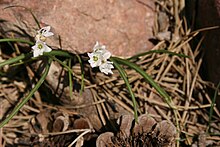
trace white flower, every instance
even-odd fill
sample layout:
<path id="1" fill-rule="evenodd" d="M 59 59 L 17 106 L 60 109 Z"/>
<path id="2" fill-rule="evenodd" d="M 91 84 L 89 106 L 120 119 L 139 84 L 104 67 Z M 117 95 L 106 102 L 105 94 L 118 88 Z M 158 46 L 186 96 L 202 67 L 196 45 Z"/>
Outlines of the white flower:
<path id="1" fill-rule="evenodd" d="M 55 35 L 51 32 L 50 31 L 51 27 L 49 26 L 41 28 L 38 32 L 37 30 L 37 35 L 35 37 L 36 41 L 41 41 L 45 42 L 47 37 L 49 37 L 53 35 Z"/>
<path id="2" fill-rule="evenodd" d="M 106 74 L 112 74 L 114 73 L 110 70 L 114 68 L 113 63 L 109 61 L 107 61 L 111 56 L 111 54 L 106 48 L 104 45 L 100 45 L 98 41 L 97 41 L 94 47 L 93 46 L 93 51 L 92 53 L 88 53 L 88 55 L 90 59 L 88 61 L 90 64 L 92 68 L 97 67 L 99 67 L 100 71 Z"/>
<path id="3" fill-rule="evenodd" d="M 39 57 L 37 56 L 43 55 L 43 52 L 49 52 L 53 50 L 45 44 L 47 43 L 41 41 L 37 41 L 33 47 L 32 45 L 33 53 L 34 58 L 35 57 Z"/>
<path id="4" fill-rule="evenodd" d="M 96 41 L 96 43 L 94 47 L 93 48 L 93 52 L 98 53 L 100 53 L 102 57 L 103 62 L 104 61 L 108 61 L 106 60 L 108 59 L 111 57 L 111 53 L 108 51 L 104 45 L 100 45 L 98 41 Z"/>
<path id="5" fill-rule="evenodd" d="M 113 74 L 112 70 L 110 70 L 114 68 L 113 63 L 114 62 L 107 61 L 103 63 L 99 66 L 100 71 L 106 74 L 110 74 L 108 73 Z"/>
<path id="6" fill-rule="evenodd" d="M 92 68 L 100 66 L 102 63 L 102 58 L 103 58 L 101 53 L 94 52 L 92 53 L 88 53 L 88 55 L 90 59 L 88 61 L 90 64 Z"/>
<path id="7" fill-rule="evenodd" d="M 102 45 L 101 46 L 97 40 L 96 43 L 94 47 L 93 48 L 93 52 L 101 52 L 105 50 L 106 50 L 106 46 Z"/>

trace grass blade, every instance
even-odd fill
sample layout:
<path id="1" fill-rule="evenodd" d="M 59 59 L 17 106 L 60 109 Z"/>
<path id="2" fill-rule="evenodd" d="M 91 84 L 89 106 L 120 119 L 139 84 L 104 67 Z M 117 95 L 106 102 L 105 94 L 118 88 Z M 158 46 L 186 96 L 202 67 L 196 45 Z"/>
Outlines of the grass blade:
<path id="1" fill-rule="evenodd" d="M 134 112 L 134 117 L 136 122 L 138 122 L 138 116 L 137 109 L 137 105 L 134 93 L 133 92 L 127 77 L 126 73 L 122 67 L 117 63 L 117 59 L 116 61 L 115 58 L 112 57 L 111 60 L 113 62 L 115 66 L 118 70 L 120 74 L 120 75 L 125 82 L 126 85 L 131 96 L 133 104 Z"/>
<path id="2" fill-rule="evenodd" d="M 136 55 L 131 57 L 132 58 L 128 58 L 128 60 L 135 59 L 142 56 L 149 54 L 158 53 L 165 53 L 171 55 L 175 55 L 181 57 L 189 58 L 191 57 L 183 54 L 180 54 L 166 50 L 150 50 L 150 51 L 142 53 Z"/>
<path id="3" fill-rule="evenodd" d="M 75 75 L 72 70 L 73 69 L 69 68 L 70 67 L 65 64 L 65 63 L 53 56 L 48 55 L 50 56 L 49 57 L 55 61 L 56 61 L 68 70 L 68 72 L 70 72 L 74 77 Z"/>
<path id="4" fill-rule="evenodd" d="M 73 97 L 72 90 L 73 92 L 73 86 L 72 82 L 73 84 L 72 79 L 72 74 L 68 69 L 69 83 L 69 92 L 71 100 Z M 69 59 L 68 65 L 71 70 L 71 59 Z"/>
<path id="5" fill-rule="evenodd" d="M 9 65 L 17 62 L 26 58 L 30 58 L 32 54 L 30 53 L 26 54 L 22 54 L 16 57 L 12 58 L 9 59 L 5 61 L 0 63 L 0 68 L 6 65 Z"/>
<path id="6" fill-rule="evenodd" d="M 213 113 L 214 108 L 216 100 L 220 86 L 220 82 L 219 82 L 216 88 L 213 99 L 212 100 L 212 101 L 209 113 L 209 118 L 208 127 L 207 131 L 209 131 L 211 124 Z"/>
<path id="7" fill-rule="evenodd" d="M 158 92 L 161 96 L 165 98 L 166 103 L 172 108 L 174 107 L 171 104 L 171 99 L 170 97 L 163 88 L 160 87 L 151 77 L 138 66 L 136 64 L 132 63 L 127 60 L 115 57 L 110 57 L 119 63 L 122 64 L 126 65 L 131 68 L 135 70 L 146 79 L 146 81 L 152 85 Z"/>
<path id="8" fill-rule="evenodd" d="M 3 42 L 16 42 L 25 43 L 30 45 L 34 45 L 34 43 L 30 41 L 22 39 L 16 38 L 3 38 L 5 39 L 0 39 L 0 43 Z"/>
<path id="9" fill-rule="evenodd" d="M 84 90 L 84 72 L 83 68 L 84 70 L 83 65 L 81 58 L 77 53 L 76 56 L 80 64 L 81 72 L 81 84 L 80 95 L 82 95 L 82 93 Z"/>
<path id="10" fill-rule="evenodd" d="M 34 88 L 31 90 L 27 97 L 24 98 L 13 110 L 10 114 L 5 120 L 1 122 L 0 127 L 1 128 L 11 120 L 17 113 L 27 102 L 33 95 L 38 89 L 41 86 L 45 79 L 49 71 L 50 65 L 52 60 L 50 58 L 48 62 L 48 63 L 45 68 L 45 72 L 44 72 Z"/>
<path id="11" fill-rule="evenodd" d="M 53 50 L 50 52 L 44 52 L 44 55 L 52 57 L 50 56 L 59 56 L 69 58 L 73 58 L 74 56 L 66 51 L 60 50 Z"/>

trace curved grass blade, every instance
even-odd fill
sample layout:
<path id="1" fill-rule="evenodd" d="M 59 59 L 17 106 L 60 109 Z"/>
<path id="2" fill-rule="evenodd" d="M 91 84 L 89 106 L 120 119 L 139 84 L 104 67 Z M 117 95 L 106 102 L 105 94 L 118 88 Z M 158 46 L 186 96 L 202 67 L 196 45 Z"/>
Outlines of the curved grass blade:
<path id="1" fill-rule="evenodd" d="M 161 88 L 150 76 L 139 67 L 135 64 L 130 62 L 127 60 L 115 57 L 111 57 L 111 59 L 113 59 L 119 63 L 122 64 L 126 65 L 131 68 L 135 70 L 147 80 L 147 82 L 151 84 L 158 92 L 161 96 L 165 98 L 166 103 L 172 108 L 174 107 L 171 104 L 171 100 L 170 96 L 166 93 L 164 89 Z"/>
<path id="2" fill-rule="evenodd" d="M 72 71 L 68 66 L 63 64 L 63 62 L 58 59 L 54 57 L 51 56 L 60 56 L 68 58 L 74 58 L 74 56 L 70 53 L 66 52 L 68 51 L 58 50 L 54 50 L 50 52 L 46 52 L 43 54 L 52 58 L 68 69 L 68 72 L 70 69 L 72 73 Z M 84 89 L 84 75 L 83 64 L 81 59 L 79 55 L 77 54 L 75 54 L 77 58 L 79 63 L 80 63 L 81 73 L 81 84 L 80 93 L 81 95 Z M 72 74 L 74 75 L 73 72 Z"/>
<path id="3" fill-rule="evenodd" d="M 65 63 L 53 56 L 48 55 L 49 57 L 55 61 L 56 61 L 68 70 L 69 73 L 70 71 L 72 75 L 75 76 L 75 75 L 72 70 L 73 69 L 69 68 L 70 67 L 65 64 Z"/>
<path id="4" fill-rule="evenodd" d="M 9 65 L 17 62 L 26 58 L 30 58 L 31 57 L 31 53 L 27 53 L 29 54 L 22 54 L 16 57 L 12 58 L 9 59 L 5 61 L 0 63 L 0 68 L 6 65 Z"/>
<path id="5" fill-rule="evenodd" d="M 171 55 L 173 55 L 186 58 L 190 58 L 191 57 L 183 54 L 180 54 L 166 50 L 152 50 L 150 51 L 149 51 L 142 53 L 136 55 L 129 58 L 128 59 L 128 60 L 135 59 L 142 56 L 149 54 L 158 53 L 165 53 Z"/>
<path id="6" fill-rule="evenodd" d="M 212 121 L 213 112 L 216 100 L 220 86 L 220 82 L 219 82 L 216 88 L 213 99 L 212 100 L 212 101 L 209 113 L 209 119 L 207 131 L 209 131 Z"/>
<path id="7" fill-rule="evenodd" d="M 82 93 L 84 90 L 84 69 L 83 71 L 84 67 L 83 69 L 83 64 L 81 59 L 79 55 L 77 53 L 76 56 L 77 57 L 79 64 L 80 62 L 81 74 L 81 84 L 80 95 L 82 95 Z"/>
<path id="8" fill-rule="evenodd" d="M 114 63 L 115 66 L 118 70 L 120 74 L 120 75 L 125 82 L 126 85 L 131 96 L 133 104 L 134 112 L 134 117 L 136 122 L 138 122 L 138 116 L 137 109 L 137 105 L 134 93 L 133 92 L 127 77 L 126 73 L 122 67 L 118 64 L 116 59 L 112 57 L 112 58 L 109 59 Z"/>
<path id="9" fill-rule="evenodd" d="M 34 45 L 34 43 L 30 41 L 17 38 L 3 38 L 5 39 L 0 39 L 0 43 L 3 42 L 16 42 L 25 43 L 30 45 Z"/>
<path id="10" fill-rule="evenodd" d="M 41 86 L 45 79 L 49 71 L 50 65 L 52 61 L 53 60 L 49 59 L 48 63 L 45 68 L 45 72 L 44 72 L 34 88 L 31 90 L 27 97 L 24 98 L 13 110 L 10 114 L 5 120 L 1 122 L 0 127 L 1 128 L 11 120 L 17 113 L 27 102 L 33 95 L 38 89 Z"/>
<path id="11" fill-rule="evenodd" d="M 25 9 L 28 10 L 34 19 L 36 23 L 37 24 L 39 29 L 41 28 L 40 24 L 37 18 L 32 11 L 32 10 L 26 7 L 19 5 L 13 5 L 11 6 L 6 7 L 3 9 L 6 9 L 16 7 L 20 7 Z"/>
<path id="12" fill-rule="evenodd" d="M 50 52 L 44 52 L 43 54 L 47 56 L 51 56 L 49 57 L 54 56 L 60 56 L 68 58 L 74 58 L 74 56 L 70 53 L 66 52 L 68 51 L 58 50 L 53 50 Z"/>
<path id="13" fill-rule="evenodd" d="M 159 86 L 153 79 L 138 66 L 135 64 L 128 61 L 129 60 L 122 59 L 115 57 L 111 57 L 111 59 L 113 59 L 117 61 L 119 63 L 126 65 L 131 68 L 135 70 L 141 75 L 143 76 L 145 80 L 153 86 L 157 91 L 165 100 L 165 101 L 168 105 L 173 111 L 176 122 L 176 124 L 178 135 L 179 133 L 180 128 L 179 124 L 179 121 L 176 110 L 176 107 L 174 106 L 170 97 L 166 92 L 166 91 Z M 179 140 L 176 140 L 178 145 L 179 141 Z"/>
<path id="14" fill-rule="evenodd" d="M 73 84 L 72 79 L 72 73 L 68 70 L 69 84 L 69 92 L 71 100 L 73 97 L 73 92 L 72 94 L 73 89 L 73 85 L 72 82 Z M 68 65 L 71 70 L 71 59 L 68 60 Z"/>
<path id="15" fill-rule="evenodd" d="M 12 64 L 17 62 L 26 58 L 31 58 L 29 61 L 27 61 L 15 64 L 16 65 L 12 65 L 14 66 L 26 63 L 31 61 L 32 60 L 37 60 L 38 58 L 39 57 L 33 58 L 32 57 L 31 59 L 32 53 L 28 53 L 26 54 L 22 54 L 16 57 L 12 58 L 0 63 L 0 69 L 3 66 Z M 58 50 L 54 50 L 50 52 L 46 52 L 43 54 L 50 57 L 53 56 L 60 56 L 70 58 L 74 58 L 72 57 L 74 56 L 69 53 L 64 51 Z"/>

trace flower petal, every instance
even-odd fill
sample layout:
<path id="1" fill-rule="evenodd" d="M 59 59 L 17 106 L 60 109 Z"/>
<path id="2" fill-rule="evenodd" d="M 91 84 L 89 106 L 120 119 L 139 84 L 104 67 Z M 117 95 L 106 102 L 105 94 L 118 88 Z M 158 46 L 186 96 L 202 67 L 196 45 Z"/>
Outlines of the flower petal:
<path id="1" fill-rule="evenodd" d="M 44 47 L 44 52 L 51 52 L 53 50 L 45 44 Z"/>
<path id="2" fill-rule="evenodd" d="M 42 55 L 42 51 L 38 49 L 35 49 L 33 52 L 33 57 L 37 57 L 41 55 Z"/>
<path id="3" fill-rule="evenodd" d="M 112 70 L 110 70 L 114 68 L 114 66 L 112 64 L 114 63 L 108 61 L 104 63 L 99 66 L 100 71 L 106 74 L 110 74 L 108 73 L 113 74 Z"/>
<path id="4" fill-rule="evenodd" d="M 107 50 L 106 49 L 103 53 L 103 59 L 106 60 L 110 58 L 111 57 L 111 53 Z"/>
<path id="5" fill-rule="evenodd" d="M 47 32 L 45 33 L 44 34 L 45 37 L 53 36 L 55 34 L 51 32 Z"/>

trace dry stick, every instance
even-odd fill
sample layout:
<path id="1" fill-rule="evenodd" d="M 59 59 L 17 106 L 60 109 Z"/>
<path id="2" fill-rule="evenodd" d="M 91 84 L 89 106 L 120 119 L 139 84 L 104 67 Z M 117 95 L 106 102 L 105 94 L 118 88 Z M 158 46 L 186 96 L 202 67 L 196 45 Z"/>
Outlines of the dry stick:
<path id="1" fill-rule="evenodd" d="M 102 106 L 104 112 L 107 118 L 107 119 L 110 119 L 110 117 L 109 114 L 105 105 L 104 105 L 104 103 L 101 103 L 101 106 Z M 107 91 L 104 91 L 104 93 L 108 93 L 110 90 L 107 89 L 105 85 L 103 85 L 103 88 L 105 88 Z M 99 98 L 101 100 L 101 98 Z M 109 91 L 107 92 L 107 91 Z"/>
<path id="2" fill-rule="evenodd" d="M 121 92 L 118 93 L 121 98 L 124 99 L 131 107 L 133 105 L 132 101 Z M 113 95 L 113 94 L 112 93 L 112 95 Z"/>
<path id="3" fill-rule="evenodd" d="M 206 105 L 194 106 L 189 106 L 186 110 L 186 107 L 184 106 L 177 106 L 177 109 L 181 111 L 189 110 L 202 109 L 211 107 L 211 104 L 204 104 Z"/>
<path id="4" fill-rule="evenodd" d="M 133 110 L 134 109 L 132 109 L 125 104 L 120 100 L 117 98 L 116 98 L 108 93 L 107 92 L 108 97 L 113 100 L 121 106 L 126 110 L 131 113 L 133 114 L 134 113 Z"/>
<path id="5" fill-rule="evenodd" d="M 201 50 L 199 50 L 203 41 L 205 37 L 205 36 L 204 34 L 200 40 L 199 39 L 198 45 L 197 45 L 195 50 L 194 53 L 194 58 L 195 58 L 199 55 L 200 51 Z"/>
<path id="6" fill-rule="evenodd" d="M 162 75 L 161 76 L 160 80 L 158 81 L 161 81 L 165 76 L 170 69 L 173 64 L 174 60 L 175 60 L 176 56 L 173 56 L 169 64 L 166 68 Z M 175 50 L 177 54 L 178 52 L 179 54 L 180 48 L 175 48 L 173 51 Z"/>
<path id="7" fill-rule="evenodd" d="M 150 103 L 151 104 L 161 106 L 166 108 L 170 108 L 169 107 L 166 103 L 156 101 L 156 100 L 151 99 L 147 98 L 144 96 L 137 93 L 134 94 L 137 96 L 137 97 L 142 99 Z M 180 111 L 193 110 L 198 109 L 211 107 L 211 104 L 204 104 L 206 105 L 195 106 L 191 106 L 187 108 L 184 106 L 175 106 L 178 108 L 176 109 Z"/>
<path id="8" fill-rule="evenodd" d="M 90 104 L 85 104 L 74 106 L 64 106 L 67 108 L 77 109 L 81 109 L 87 107 L 88 107 L 102 103 L 103 103 L 107 101 L 103 99 L 98 101 L 93 102 Z"/>
<path id="9" fill-rule="evenodd" d="M 213 140 L 220 141 L 220 137 L 215 136 L 209 137 L 207 135 L 206 139 L 209 140 Z"/>
<path id="10" fill-rule="evenodd" d="M 146 68 L 146 66 L 143 66 L 143 64 L 146 64 L 150 62 L 153 62 L 155 59 L 156 54 L 154 52 L 153 54 L 149 55 L 151 54 L 147 55 L 145 55 L 145 58 L 143 55 L 141 59 L 139 56 L 140 60 L 136 61 L 137 66 L 138 65 Z M 147 67 L 148 69 L 149 65 L 147 65 Z"/>
<path id="11" fill-rule="evenodd" d="M 156 110 L 160 113 L 160 115 L 170 123 L 172 124 L 173 123 L 169 120 L 172 118 L 168 118 L 166 114 L 157 106 L 154 106 Z"/>
<path id="12" fill-rule="evenodd" d="M 174 63 L 172 66 L 177 72 L 178 70 L 178 73 L 182 76 L 186 75 L 185 74 L 185 72 L 179 67 L 177 67 Z"/>
<path id="13" fill-rule="evenodd" d="M 4 146 L 8 143 L 9 144 L 13 144 L 13 143 L 10 139 L 9 140 L 7 136 L 3 135 L 2 136 L 3 140 L 4 138 L 4 142 L 3 146 Z"/>
<path id="14" fill-rule="evenodd" d="M 81 137 L 90 132 L 91 132 L 90 128 L 89 130 L 87 130 L 79 135 L 68 147 L 72 147 Z"/>
<path id="15" fill-rule="evenodd" d="M 176 43 L 172 44 L 172 46 L 170 45 L 170 48 L 176 49 L 175 48 L 182 48 L 182 46 L 184 46 L 185 44 L 189 43 L 189 41 L 191 41 L 194 37 L 199 34 L 199 32 L 196 32 L 194 34 L 192 34 L 193 35 L 188 38 L 184 41 L 184 38 L 183 38 L 183 43 L 182 40 L 178 42 L 176 42 Z M 181 44 L 180 42 L 182 42 Z M 180 43 L 180 44 L 179 44 Z"/>
<path id="16" fill-rule="evenodd" d="M 90 129 L 72 129 L 74 130 L 69 130 L 61 132 L 53 132 L 51 133 L 37 134 L 34 135 L 41 135 L 42 137 L 46 137 L 60 135 L 68 134 L 73 133 L 84 132 L 90 130 L 88 131 L 93 131 Z"/>
<path id="17" fill-rule="evenodd" d="M 195 74 L 192 82 L 190 91 L 189 96 L 189 102 L 191 102 L 192 95 L 195 84 L 197 79 L 199 70 L 202 62 L 202 59 L 199 59 L 199 60 L 196 70 L 194 74 Z"/>
<path id="18" fill-rule="evenodd" d="M 32 107 L 28 105 L 24 105 L 21 110 L 23 109 L 27 109 L 32 111 L 36 113 L 40 113 L 40 111 L 39 110 Z"/>
<path id="19" fill-rule="evenodd" d="M 96 105 L 96 107 L 98 111 L 100 117 L 103 124 L 104 126 L 106 123 L 105 119 L 102 113 L 102 110 L 100 105 Z M 94 101 L 98 101 L 97 96 L 97 94 L 94 89 L 91 89 L 91 90 L 93 97 Z"/>
<path id="20" fill-rule="evenodd" d="M 163 62 L 157 75 L 155 79 L 155 82 L 159 81 L 161 75 L 164 71 L 165 67 L 165 65 L 168 59 L 168 55 L 163 55 L 165 56 Z"/>
<path id="21" fill-rule="evenodd" d="M 139 61 L 137 61 L 137 64 L 142 64 L 141 60 L 142 61 L 143 61 L 144 64 L 146 60 L 145 59 L 149 57 L 151 58 L 155 56 L 157 54 L 155 53 L 151 54 L 148 54 L 144 56 L 141 57 Z M 166 42 L 164 41 L 160 41 L 157 45 L 152 48 L 151 50 L 158 50 L 160 46 L 164 44 Z"/>
<path id="22" fill-rule="evenodd" d="M 29 120 L 35 116 L 36 115 L 32 115 L 24 116 L 17 115 L 12 118 L 14 119 L 24 119 Z"/>
<path id="23" fill-rule="evenodd" d="M 190 92 L 190 79 L 191 75 L 190 77 L 189 65 L 189 61 L 190 60 L 186 59 L 186 95 L 185 93 L 186 97 L 185 106 L 187 110 L 190 104 L 191 99 L 189 94 Z M 182 116 L 182 117 L 181 121 L 183 127 L 184 126 L 186 119 L 185 121 L 186 117 L 186 116 L 188 112 L 186 111 L 185 110 Z M 185 53 L 185 54 L 189 55 L 186 53 L 186 49 L 185 51 L 184 49 Z"/>

